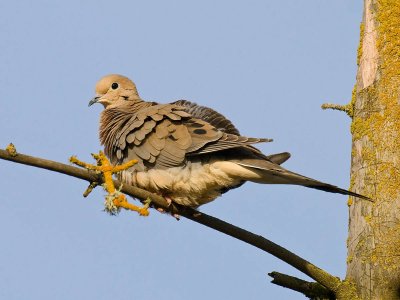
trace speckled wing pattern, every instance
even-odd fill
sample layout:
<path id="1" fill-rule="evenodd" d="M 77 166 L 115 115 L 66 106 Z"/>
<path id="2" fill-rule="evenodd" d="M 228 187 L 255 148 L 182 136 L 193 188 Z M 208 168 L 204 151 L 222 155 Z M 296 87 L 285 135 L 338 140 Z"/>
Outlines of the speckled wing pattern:
<path id="1" fill-rule="evenodd" d="M 245 147 L 257 143 L 270 141 L 269 139 L 249 138 L 219 130 L 215 125 L 223 126 L 224 123 L 228 124 L 228 131 L 238 133 L 230 121 L 219 114 L 209 122 L 192 116 L 187 106 L 178 105 L 176 104 L 157 104 L 141 109 L 126 122 L 122 129 L 116 136 L 113 146 L 116 156 L 119 162 L 128 161 L 134 159 L 138 159 L 139 163 L 133 167 L 139 171 L 144 171 L 150 168 L 156 168 L 163 169 L 180 166 L 184 164 L 188 156 L 193 156 L 239 147 Z"/>
<path id="2" fill-rule="evenodd" d="M 208 107 L 202 106 L 190 101 L 184 100 L 178 100 L 178 101 L 171 103 L 181 106 L 185 107 L 185 111 L 191 114 L 192 117 L 200 119 L 209 123 L 215 127 L 219 130 L 229 134 L 240 136 L 240 132 L 239 131 L 230 120 L 218 112 Z M 246 148 L 251 149 L 251 151 L 258 154 L 258 156 L 280 165 L 286 161 L 290 158 L 290 153 L 286 152 L 279 153 L 266 156 L 262 154 L 260 150 L 251 146 L 247 145 Z"/>

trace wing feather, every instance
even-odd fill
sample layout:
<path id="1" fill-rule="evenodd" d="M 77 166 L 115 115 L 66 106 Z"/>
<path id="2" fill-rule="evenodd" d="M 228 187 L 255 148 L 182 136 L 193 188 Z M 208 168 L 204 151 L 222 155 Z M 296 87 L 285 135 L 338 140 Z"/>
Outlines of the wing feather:
<path id="1" fill-rule="evenodd" d="M 203 107 L 192 109 L 195 114 L 199 115 L 199 111 L 201 111 L 203 118 L 193 117 L 188 109 L 184 106 L 180 106 L 173 104 L 155 104 L 141 109 L 137 112 L 128 120 L 119 133 L 115 135 L 117 139 L 113 144 L 116 155 L 119 162 L 123 162 L 133 159 L 138 159 L 141 163 L 133 167 L 138 170 L 145 170 L 148 168 L 168 168 L 184 165 L 189 157 L 225 150 L 238 147 L 245 147 L 257 143 L 271 141 L 267 139 L 250 138 L 238 135 L 238 131 L 234 127 L 232 123 L 220 114 L 212 110 Z M 214 125 L 221 126 L 228 126 L 227 132 L 219 129 Z M 204 120 L 206 112 L 213 116 L 207 118 L 211 121 Z"/>

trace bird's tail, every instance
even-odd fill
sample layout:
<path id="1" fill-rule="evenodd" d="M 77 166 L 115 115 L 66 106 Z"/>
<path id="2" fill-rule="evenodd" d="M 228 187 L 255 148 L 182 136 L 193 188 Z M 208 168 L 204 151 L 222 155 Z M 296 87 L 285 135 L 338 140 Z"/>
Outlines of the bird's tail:
<path id="1" fill-rule="evenodd" d="M 333 193 L 337 193 L 345 195 L 353 196 L 361 199 L 366 200 L 373 202 L 374 201 L 370 198 L 360 194 L 344 189 L 338 187 L 333 185 L 314 180 L 316 182 L 315 183 L 308 185 L 304 185 L 304 186 L 311 188 L 320 190 Z"/>
<path id="2" fill-rule="evenodd" d="M 333 193 L 337 193 L 356 197 L 362 199 L 372 201 L 370 198 L 348 190 L 304 176 L 288 170 L 270 161 L 261 159 L 241 159 L 234 162 L 245 168 L 249 171 L 247 180 L 260 183 L 273 184 L 285 184 L 298 185 Z M 250 175 L 251 173 L 255 176 Z"/>

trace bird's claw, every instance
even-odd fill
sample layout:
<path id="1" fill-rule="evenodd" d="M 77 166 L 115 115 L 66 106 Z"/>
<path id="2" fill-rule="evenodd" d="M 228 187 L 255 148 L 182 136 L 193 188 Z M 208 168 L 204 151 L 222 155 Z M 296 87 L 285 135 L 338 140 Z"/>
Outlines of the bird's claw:
<path id="1" fill-rule="evenodd" d="M 173 201 L 172 200 L 170 197 L 165 196 L 164 199 L 166 200 L 168 208 L 169 207 L 170 207 Z"/>
<path id="2" fill-rule="evenodd" d="M 161 213 L 167 213 L 169 214 L 177 220 L 180 220 L 180 215 L 178 214 L 169 212 L 163 208 L 159 208 L 161 207 L 157 208 L 157 212 L 158 211 Z M 170 207 L 172 205 L 173 201 L 170 197 L 166 196 L 164 196 L 162 197 L 166 200 L 167 204 L 167 207 Z"/>

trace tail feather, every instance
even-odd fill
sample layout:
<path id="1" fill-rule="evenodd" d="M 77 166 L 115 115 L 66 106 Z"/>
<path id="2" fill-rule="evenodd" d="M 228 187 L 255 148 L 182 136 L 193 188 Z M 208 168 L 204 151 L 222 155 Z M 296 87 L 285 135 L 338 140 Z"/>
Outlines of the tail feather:
<path id="1" fill-rule="evenodd" d="M 252 171 L 255 177 L 244 179 L 260 183 L 273 184 L 287 184 L 298 185 L 333 193 L 337 193 L 356 197 L 362 199 L 372 201 L 370 198 L 348 190 L 304 176 L 290 171 L 271 161 L 251 158 L 249 159 L 236 159 L 234 162 Z"/>
<path id="2" fill-rule="evenodd" d="M 372 199 L 363 195 L 344 189 L 340 188 L 336 186 L 320 182 L 318 183 L 320 184 L 312 185 L 307 185 L 306 187 L 333 193 L 337 193 L 351 196 L 370 201 L 374 201 Z"/>
<path id="3" fill-rule="evenodd" d="M 280 165 L 289 159 L 291 155 L 287 152 L 281 152 L 283 153 L 279 153 L 266 156 L 266 158 L 272 162 Z"/>

